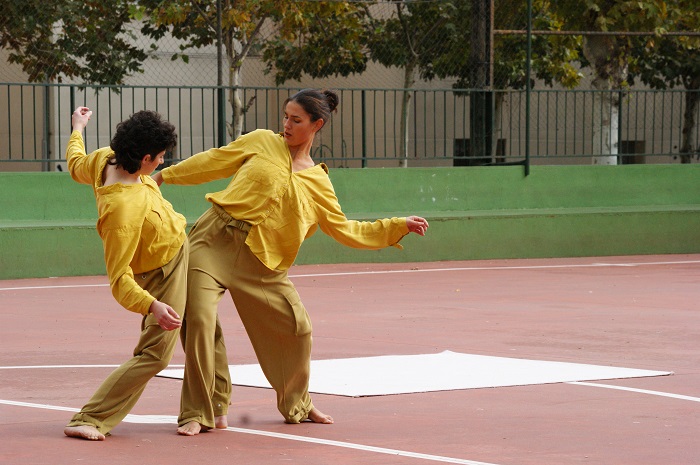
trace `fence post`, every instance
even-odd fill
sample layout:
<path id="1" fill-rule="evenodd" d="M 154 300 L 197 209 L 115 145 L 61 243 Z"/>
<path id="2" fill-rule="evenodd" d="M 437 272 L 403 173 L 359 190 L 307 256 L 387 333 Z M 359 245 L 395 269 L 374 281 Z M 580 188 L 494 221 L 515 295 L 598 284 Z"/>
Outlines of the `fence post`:
<path id="1" fill-rule="evenodd" d="M 531 103 L 531 82 L 530 78 L 531 74 L 531 62 L 532 40 L 532 0 L 528 0 L 527 5 L 527 39 L 526 62 L 526 104 L 525 153 L 524 172 L 525 176 L 528 176 L 530 171 L 530 125 Z"/>
<path id="2" fill-rule="evenodd" d="M 43 95 L 44 103 L 44 121 L 42 147 L 43 157 L 44 161 L 42 163 L 42 171 L 50 171 L 50 160 L 51 156 L 50 145 L 50 92 L 48 83 L 45 83 Z"/>
<path id="3" fill-rule="evenodd" d="M 361 92 L 361 133 L 362 155 L 362 160 L 361 165 L 364 169 L 367 165 L 366 142 L 366 97 L 364 88 Z"/>
<path id="4" fill-rule="evenodd" d="M 217 24 L 216 28 L 217 32 L 217 141 L 219 147 L 225 145 L 226 115 L 224 107 L 225 103 L 225 91 L 223 87 L 223 67 L 222 34 L 222 0 L 217 0 L 216 9 L 217 7 Z"/>

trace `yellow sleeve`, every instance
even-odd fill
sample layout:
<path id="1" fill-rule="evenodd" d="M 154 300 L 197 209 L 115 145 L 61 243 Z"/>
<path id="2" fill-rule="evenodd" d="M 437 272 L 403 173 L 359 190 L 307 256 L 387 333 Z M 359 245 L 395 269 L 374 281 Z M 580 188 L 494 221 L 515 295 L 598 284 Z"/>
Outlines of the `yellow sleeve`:
<path id="1" fill-rule="evenodd" d="M 83 184 L 94 184 L 94 158 L 88 157 L 86 153 L 83 139 L 80 131 L 72 131 L 66 150 L 66 157 L 69 171 L 72 178 L 76 181 Z"/>
<path id="2" fill-rule="evenodd" d="M 391 218 L 379 219 L 373 222 L 365 221 L 348 220 L 341 209 L 330 180 L 326 177 L 325 181 L 319 183 L 317 201 L 319 226 L 323 232 L 342 244 L 353 248 L 368 249 L 379 249 L 391 246 L 403 249 L 399 242 L 409 232 L 405 217 L 399 218 L 395 217 Z"/>
<path id="3" fill-rule="evenodd" d="M 102 236 L 104 248 L 105 263 L 112 293 L 117 302 L 128 310 L 145 315 L 148 314 L 150 306 L 156 299 L 136 283 L 130 264 L 137 248 L 140 236 L 140 230 L 132 227 L 103 230 Z"/>
<path id="4" fill-rule="evenodd" d="M 192 185 L 204 183 L 233 176 L 251 155 L 247 137 L 242 136 L 227 145 L 219 148 L 214 148 L 196 154 L 181 162 L 176 165 L 161 170 L 163 181 L 167 184 Z"/>

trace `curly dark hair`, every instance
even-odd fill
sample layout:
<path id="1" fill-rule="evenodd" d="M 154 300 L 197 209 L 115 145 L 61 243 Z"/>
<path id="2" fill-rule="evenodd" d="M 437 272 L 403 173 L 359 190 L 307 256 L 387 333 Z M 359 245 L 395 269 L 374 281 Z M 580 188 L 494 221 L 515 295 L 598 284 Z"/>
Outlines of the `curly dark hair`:
<path id="1" fill-rule="evenodd" d="M 116 156 L 109 163 L 122 168 L 131 174 L 135 173 L 140 169 L 142 160 L 145 155 L 150 155 L 154 157 L 163 151 L 171 151 L 176 146 L 177 140 L 176 130 L 173 124 L 165 120 L 156 111 L 144 110 L 133 114 L 126 120 L 121 122 L 117 125 L 115 134 L 111 140 L 110 145 Z"/>

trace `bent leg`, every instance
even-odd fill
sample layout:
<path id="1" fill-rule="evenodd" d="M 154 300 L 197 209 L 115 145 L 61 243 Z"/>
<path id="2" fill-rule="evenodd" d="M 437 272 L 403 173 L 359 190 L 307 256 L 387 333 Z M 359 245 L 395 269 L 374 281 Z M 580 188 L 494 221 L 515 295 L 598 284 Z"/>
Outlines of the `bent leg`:
<path id="1" fill-rule="evenodd" d="M 172 357 L 180 330 L 166 331 L 160 328 L 153 314 L 148 314 L 142 321 L 142 332 L 132 358 L 113 371 L 103 382 L 89 401 L 69 423 L 67 427 L 92 426 L 102 435 L 108 433 L 129 413 L 140 397 L 148 382 L 167 366 Z M 185 286 L 188 251 L 186 242 L 182 249 L 170 263 L 161 268 L 136 276 L 137 282 L 159 300 L 166 302 L 182 317 L 184 311 L 185 295 Z M 78 432 L 86 429 L 64 431 L 67 435 L 89 439 L 93 439 L 94 432 L 82 434 Z"/>
<path id="2" fill-rule="evenodd" d="M 102 435 L 108 433 L 129 413 L 140 397 L 148 382 L 161 371 L 166 368 L 172 357 L 178 335 L 179 330 L 167 331 L 161 329 L 152 314 L 144 319 L 145 325 L 133 357 L 115 370 L 106 378 L 90 400 L 73 418 L 67 426 L 93 425 Z"/>

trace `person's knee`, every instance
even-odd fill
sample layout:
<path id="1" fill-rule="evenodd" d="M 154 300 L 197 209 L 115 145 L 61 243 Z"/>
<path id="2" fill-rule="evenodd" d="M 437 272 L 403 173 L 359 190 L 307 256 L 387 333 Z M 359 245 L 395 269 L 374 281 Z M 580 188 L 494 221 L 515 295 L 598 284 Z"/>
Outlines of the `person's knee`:
<path id="1" fill-rule="evenodd" d="M 200 332 L 204 332 L 204 334 L 214 334 L 216 330 L 216 312 L 204 311 L 200 308 L 192 308 L 188 307 L 185 313 L 183 331 L 186 334 L 195 331 Z"/>
<path id="2" fill-rule="evenodd" d="M 149 366 L 153 367 L 154 374 L 156 374 L 166 368 L 167 368 L 173 356 L 175 347 L 178 337 L 177 331 L 167 332 L 163 331 L 160 336 L 149 339 L 139 351 L 133 355 L 139 355 L 143 358 L 149 360 Z"/>

